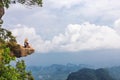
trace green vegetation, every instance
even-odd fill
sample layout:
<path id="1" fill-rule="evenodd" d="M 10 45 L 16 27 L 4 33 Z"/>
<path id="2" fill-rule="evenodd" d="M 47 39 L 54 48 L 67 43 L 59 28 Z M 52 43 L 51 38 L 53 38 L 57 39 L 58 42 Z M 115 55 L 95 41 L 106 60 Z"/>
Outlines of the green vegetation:
<path id="1" fill-rule="evenodd" d="M 1 28 L 0 29 L 0 80 L 34 80 L 34 79 L 31 74 L 31 73 L 26 71 L 26 66 L 23 60 L 16 62 L 16 66 L 14 68 L 10 63 L 11 61 L 15 61 L 16 59 L 15 57 L 10 55 L 10 49 L 7 45 L 7 43 L 17 42 L 16 41 L 14 36 L 12 36 L 11 32 L 5 29 Z"/>
<path id="2" fill-rule="evenodd" d="M 96 69 L 98 70 L 83 68 L 85 69 L 82 69 L 76 72 L 71 73 L 68 77 L 67 80 L 114 80 L 109 74 L 109 72 L 105 69 L 100 68 L 102 69 Z"/>
<path id="3" fill-rule="evenodd" d="M 10 3 L 11 4 L 14 4 L 18 2 L 19 3 L 30 6 L 35 5 L 42 6 L 42 0 L 0 0 L 0 8 L 1 6 L 4 7 L 9 8 Z"/>
<path id="4" fill-rule="evenodd" d="M 32 6 L 33 5 L 42 6 L 42 0 L 0 0 L 0 80 L 34 80 L 33 76 L 32 76 L 31 72 L 26 71 L 26 66 L 24 61 L 23 60 L 19 61 L 16 61 L 16 57 L 11 54 L 12 50 L 14 50 L 17 43 L 15 37 L 13 36 L 12 35 L 11 31 L 10 31 L 6 29 L 2 28 L 3 20 L 1 19 L 5 12 L 4 13 L 4 8 L 9 8 L 10 3 L 11 4 L 20 3 L 24 5 Z M 15 61 L 16 62 L 16 66 L 11 65 L 10 63 L 11 61 Z"/>

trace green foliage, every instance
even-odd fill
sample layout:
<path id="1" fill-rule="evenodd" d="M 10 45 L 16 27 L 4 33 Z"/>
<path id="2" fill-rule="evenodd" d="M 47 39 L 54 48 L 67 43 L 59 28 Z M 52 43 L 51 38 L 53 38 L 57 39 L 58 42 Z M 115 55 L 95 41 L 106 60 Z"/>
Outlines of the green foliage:
<path id="1" fill-rule="evenodd" d="M 34 78 L 32 76 L 31 72 L 27 72 L 26 70 L 26 66 L 24 61 L 23 60 L 19 61 L 16 62 L 16 66 L 13 66 L 9 63 L 12 61 L 16 61 L 16 59 L 13 55 L 12 57 L 10 53 L 11 52 L 10 47 L 7 46 L 8 42 L 9 43 L 14 46 L 13 42 L 16 42 L 15 38 L 10 31 L 6 30 L 7 29 L 0 28 L 0 80 L 34 80 Z"/>
<path id="2" fill-rule="evenodd" d="M 4 7 L 8 8 L 10 3 L 10 0 L 0 0 L 0 7 L 4 6 Z"/>
<path id="3" fill-rule="evenodd" d="M 12 56 L 11 57 L 11 53 L 10 55 L 11 51 L 15 49 L 15 46 L 18 46 L 15 38 L 10 31 L 3 28 L 1 28 L 1 26 L 3 22 L 3 20 L 1 20 L 1 19 L 4 14 L 4 7 L 7 8 L 9 8 L 10 3 L 11 4 L 20 3 L 24 5 L 33 6 L 33 5 L 42 6 L 42 0 L 0 0 L 0 80 L 34 80 L 34 79 L 31 74 L 31 72 L 27 72 L 25 68 L 26 68 L 26 66 L 23 60 L 21 61 L 16 62 L 16 66 L 15 67 L 11 65 L 10 64 L 11 61 L 16 61 L 16 58 Z"/>
<path id="4" fill-rule="evenodd" d="M 15 60 L 15 57 L 11 57 L 10 54 L 10 49 L 8 48 L 4 45 L 3 47 L 3 51 L 1 55 L 2 56 L 2 60 L 0 62 L 2 64 L 9 64 L 11 60 Z"/>
<path id="5" fill-rule="evenodd" d="M 68 77 L 67 80 L 114 80 L 110 75 L 108 71 L 105 69 L 99 69 L 95 70 L 93 69 L 89 69 L 85 68 L 85 69 L 80 70 L 76 72 L 71 73 Z"/>
<path id="6" fill-rule="evenodd" d="M 42 0 L 0 0 L 0 6 L 5 6 L 3 7 L 9 8 L 10 3 L 11 4 L 14 4 L 18 2 L 19 3 L 30 6 L 35 5 L 41 6 L 42 8 Z"/>
<path id="7" fill-rule="evenodd" d="M 42 7 L 42 0 L 18 0 L 16 1 L 22 4 L 29 5 L 27 6 L 37 5 Z"/>
<path id="8" fill-rule="evenodd" d="M 0 43 L 5 43 L 5 41 L 10 42 L 16 42 L 16 40 L 14 36 L 12 36 L 12 34 L 9 30 L 2 28 L 0 28 Z"/>
<path id="9" fill-rule="evenodd" d="M 13 60 L 17 60 L 16 59 L 15 57 L 11 57 L 10 55 L 10 51 L 9 48 L 8 48 L 5 46 L 4 46 L 1 48 L 2 50 L 0 53 L 2 57 L 0 61 L 0 80 L 34 80 L 34 79 L 31 74 L 31 73 L 26 71 L 26 66 L 23 60 L 17 62 L 15 67 L 14 68 L 11 64 L 10 66 L 10 62 Z"/>
<path id="10" fill-rule="evenodd" d="M 31 76 L 31 72 L 26 72 L 25 69 L 26 71 L 26 66 L 23 60 L 22 60 L 18 62 L 17 61 L 16 68 L 18 73 L 20 74 L 19 77 L 20 80 L 33 80 L 35 79 Z"/>

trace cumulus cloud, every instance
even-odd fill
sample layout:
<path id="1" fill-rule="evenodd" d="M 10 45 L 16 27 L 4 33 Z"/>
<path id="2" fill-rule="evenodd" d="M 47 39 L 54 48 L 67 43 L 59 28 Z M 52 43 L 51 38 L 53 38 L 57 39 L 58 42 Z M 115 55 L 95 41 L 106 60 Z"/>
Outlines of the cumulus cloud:
<path id="1" fill-rule="evenodd" d="M 114 29 L 120 34 L 120 19 L 119 19 L 115 21 L 114 25 Z"/>
<path id="2" fill-rule="evenodd" d="M 99 24 L 102 25 L 106 24 L 109 25 L 113 24 L 112 22 L 120 17 L 120 5 L 119 0 L 93 0 L 95 1 L 89 0 L 53 0 L 44 0 L 43 3 L 43 7 L 41 8 L 35 7 L 30 9 L 23 6 L 24 5 L 19 4 L 15 4 L 10 6 L 10 8 L 6 10 L 6 13 L 4 17 L 4 23 L 5 27 L 11 25 L 22 24 L 32 26 L 34 26 L 37 32 L 38 33 L 48 35 L 46 36 L 40 35 L 43 37 L 49 39 L 46 37 L 52 38 L 53 36 L 58 34 L 58 32 L 63 31 L 67 24 L 74 23 L 82 23 L 86 21 L 88 21 L 91 23 Z M 52 33 L 53 32 L 55 33 Z"/>
<path id="3" fill-rule="evenodd" d="M 46 52 L 47 50 L 47 46 L 45 46 L 49 43 L 48 42 L 43 40 L 40 35 L 37 34 L 35 29 L 33 27 L 29 27 L 24 25 L 19 24 L 15 26 L 17 27 L 14 29 L 12 29 L 13 35 L 16 36 L 18 43 L 22 45 L 24 44 L 24 39 L 26 38 L 30 39 L 29 40 L 30 45 L 36 49 L 36 51 L 42 52 Z"/>
<path id="4" fill-rule="evenodd" d="M 80 25 L 78 24 L 72 24 L 68 25 L 64 34 L 60 34 L 59 37 L 58 35 L 56 40 L 60 41 L 58 40 L 62 41 L 60 43 L 59 41 L 60 47 L 62 50 L 73 51 L 85 50 L 98 49 L 107 49 L 116 48 L 120 48 L 120 42 L 119 44 L 120 37 L 116 32 L 115 30 L 107 26 L 100 26 L 93 24 L 87 23 L 85 23 Z"/>
<path id="5" fill-rule="evenodd" d="M 30 43 L 36 50 L 37 51 L 41 53 L 44 53 L 52 51 L 76 51 L 85 50 L 108 49 L 119 49 L 120 47 L 120 36 L 117 32 L 117 29 L 109 27 L 110 26 L 101 26 L 93 24 L 88 23 L 90 22 L 86 22 L 82 24 L 69 24 L 66 28 L 64 33 L 58 33 L 60 34 L 55 36 L 50 40 L 44 40 L 41 36 L 37 34 L 35 28 L 33 27 L 29 27 L 22 25 L 18 24 L 16 28 L 12 30 L 13 34 L 17 37 L 18 42 L 21 44 L 23 44 L 23 40 L 27 37 L 29 39 Z M 119 21 L 118 21 L 114 23 L 119 24 Z"/>

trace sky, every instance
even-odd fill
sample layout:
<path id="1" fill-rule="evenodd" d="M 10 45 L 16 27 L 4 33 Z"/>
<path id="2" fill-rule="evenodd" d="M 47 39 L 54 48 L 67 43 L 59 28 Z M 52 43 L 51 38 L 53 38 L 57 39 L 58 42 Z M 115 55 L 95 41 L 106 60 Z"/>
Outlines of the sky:
<path id="1" fill-rule="evenodd" d="M 36 7 L 38 6 L 31 7 L 19 4 L 17 4 L 11 5 L 9 9 L 6 9 L 6 12 L 3 18 L 4 22 L 4 27 L 12 31 L 14 36 L 16 36 L 16 38 L 19 44 L 23 45 L 24 39 L 27 38 L 29 39 L 29 42 L 32 47 L 35 48 L 35 53 L 29 56 L 23 58 L 21 58 L 25 60 L 28 65 L 42 65 L 61 64 L 65 64 L 69 63 L 78 64 L 86 64 L 98 66 L 119 66 L 120 56 L 120 14 L 120 5 L 119 0 L 58 0 L 60 1 L 54 0 L 43 0 L 43 7 Z"/>

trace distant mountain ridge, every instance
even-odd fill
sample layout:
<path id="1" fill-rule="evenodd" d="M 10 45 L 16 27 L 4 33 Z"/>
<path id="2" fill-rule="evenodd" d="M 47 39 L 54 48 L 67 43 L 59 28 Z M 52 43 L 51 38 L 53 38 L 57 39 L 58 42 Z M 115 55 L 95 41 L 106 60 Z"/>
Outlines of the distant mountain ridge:
<path id="1" fill-rule="evenodd" d="M 85 68 L 83 69 L 82 69 L 76 72 L 71 73 L 68 77 L 67 80 L 114 80 L 109 74 L 109 72 L 105 69 L 101 69 L 103 68 L 99 69 L 94 70 L 96 69 L 91 69 Z"/>
<path id="2" fill-rule="evenodd" d="M 120 80 L 120 67 L 118 67 L 106 68 L 98 69 L 94 70 L 96 69 L 92 66 L 87 65 L 83 64 L 77 65 L 73 64 L 61 65 L 57 64 L 53 64 L 53 65 L 45 67 L 31 66 L 27 68 L 27 69 L 31 71 L 34 76 L 35 80 L 68 80 L 66 79 L 70 80 L 67 78 L 72 74 L 80 71 L 81 75 L 89 75 L 86 73 L 89 73 L 91 77 L 96 79 L 96 80 L 101 80 L 101 79 L 97 79 L 95 78 L 98 77 L 96 78 L 101 77 L 96 75 L 100 74 L 102 78 L 103 77 L 107 76 L 109 78 L 102 79 L 102 80 Z M 83 71 L 81 74 L 81 70 Z M 83 80 L 85 79 L 80 79 Z M 86 78 L 85 80 L 87 80 Z M 94 80 L 93 78 L 92 80 Z M 85 69 L 87 70 L 84 70 Z"/>
<path id="3" fill-rule="evenodd" d="M 83 68 L 90 68 L 91 66 L 83 64 L 75 65 L 76 64 L 72 64 L 68 63 L 70 64 L 64 65 L 54 64 L 50 66 L 45 67 L 41 67 L 33 66 L 27 68 L 28 70 L 32 70 L 30 71 L 32 72 L 34 77 L 35 77 L 35 80 L 66 80 L 68 75 L 72 72 L 78 71 L 79 70 Z"/>

